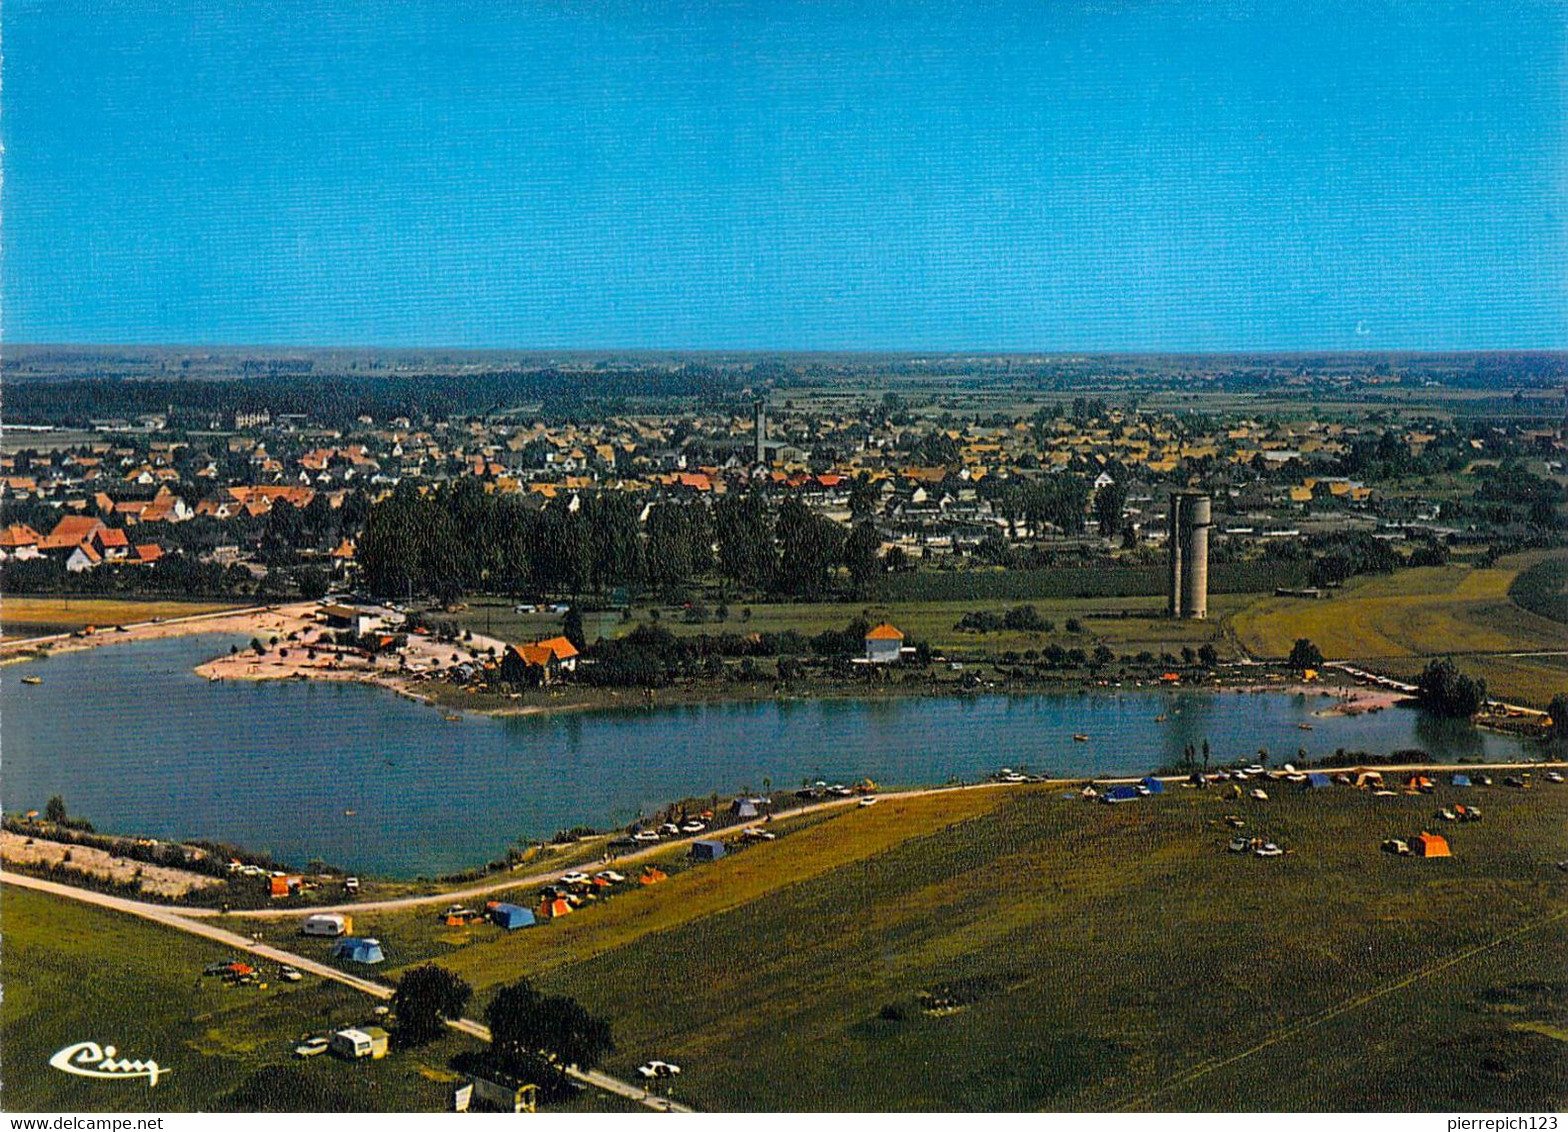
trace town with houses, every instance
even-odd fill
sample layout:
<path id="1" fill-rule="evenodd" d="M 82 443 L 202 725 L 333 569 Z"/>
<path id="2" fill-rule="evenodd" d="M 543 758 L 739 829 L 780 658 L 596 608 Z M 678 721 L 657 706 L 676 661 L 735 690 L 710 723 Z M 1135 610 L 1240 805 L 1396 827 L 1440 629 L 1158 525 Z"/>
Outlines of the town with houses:
<path id="1" fill-rule="evenodd" d="M 302 526 L 288 561 L 327 569 L 335 580 L 353 575 L 358 527 L 371 505 L 405 484 L 419 489 L 473 479 L 488 493 L 518 496 L 528 508 L 578 508 L 587 495 L 624 492 L 638 501 L 644 522 L 651 505 L 759 492 L 772 499 L 794 498 L 835 523 L 874 522 L 881 554 L 895 549 L 908 562 L 1007 554 L 1014 548 L 1074 545 L 1078 539 L 1129 550 L 1165 540 L 1165 501 L 1172 488 L 1199 482 L 1216 495 L 1216 544 L 1245 545 L 1333 531 L 1358 531 L 1401 540 L 1482 541 L 1526 533 L 1453 502 L 1452 492 L 1423 493 L 1409 475 L 1471 472 L 1524 452 L 1539 458 L 1547 475 L 1560 474 L 1568 444 L 1562 426 L 1527 420 L 1513 427 L 1456 428 L 1450 416 L 1381 426 L 1373 421 L 1187 414 L 1111 407 L 1082 399 L 1024 416 L 894 411 L 877 404 L 855 413 L 796 410 L 759 401 L 751 413 L 663 412 L 586 422 L 527 420 L 514 415 L 441 421 L 359 417 L 351 428 L 322 428 L 299 416 L 240 410 L 220 429 L 172 433 L 162 417 L 92 421 L 91 430 L 63 443 L 49 431 L 12 433 L 0 466 L 0 489 L 10 520 L 0 534 L 0 559 L 16 563 L 43 559 L 75 575 L 110 565 L 151 566 L 174 554 L 266 576 L 270 563 L 261 546 L 280 509 L 349 517 Z M 1013 488 L 1056 480 L 1076 481 L 1079 516 L 1031 508 Z"/>

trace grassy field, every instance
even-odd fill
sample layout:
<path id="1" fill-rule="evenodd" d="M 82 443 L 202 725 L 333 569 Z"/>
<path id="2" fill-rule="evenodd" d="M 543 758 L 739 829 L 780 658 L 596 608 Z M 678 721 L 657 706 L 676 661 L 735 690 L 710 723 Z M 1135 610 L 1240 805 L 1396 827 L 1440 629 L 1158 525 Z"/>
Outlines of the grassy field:
<path id="1" fill-rule="evenodd" d="M 5 996 L 0 1008 L 0 1033 L 5 1049 L 4 1107 L 12 1111 L 177 1111 L 227 1109 L 438 1111 L 449 1106 L 449 1058 L 476 1043 L 455 1033 L 418 1052 L 398 1051 L 384 1061 L 349 1065 L 328 1056 L 301 1062 L 290 1054 L 300 1034 L 369 1021 L 374 1001 L 357 991 L 310 977 L 292 986 L 272 978 L 270 988 L 224 987 L 218 979 L 200 977 L 202 967 L 229 954 L 222 947 L 155 924 L 9 886 L 0 892 L 5 928 Z M 83 1039 L 116 1046 L 125 1057 L 152 1057 L 171 1071 L 151 1090 L 144 1082 L 99 1081 L 65 1074 L 46 1065 L 54 1051 Z"/>
<path id="2" fill-rule="evenodd" d="M 1451 860 L 1400 859 L 1378 852 L 1379 839 L 1434 825 L 1433 809 L 1462 795 L 1376 797 L 1343 789 L 1307 794 L 1278 783 L 1267 803 L 1228 801 L 1215 792 L 1181 791 L 1122 808 L 1088 805 L 1047 788 L 963 794 L 851 812 L 550 926 L 456 950 L 446 962 L 485 989 L 524 974 L 613 1018 L 618 1049 L 607 1068 L 623 1074 L 650 1056 L 684 1065 L 677 1098 L 715 1109 L 992 1109 L 1215 1108 L 1548 1109 L 1562 1104 L 1568 1073 L 1568 877 L 1554 868 L 1568 811 L 1568 787 L 1542 785 L 1531 791 L 1484 789 L 1462 796 L 1486 808 L 1483 824 L 1443 827 L 1455 847 Z M 1226 853 L 1222 814 L 1235 811 L 1290 852 L 1274 861 Z"/>
<path id="3" fill-rule="evenodd" d="M 1212 596 L 1210 622 L 1174 622 L 1156 615 L 1165 609 L 1163 597 L 1080 598 L 1024 601 L 987 600 L 879 603 L 733 603 L 726 621 L 685 622 L 679 609 L 662 609 L 657 623 L 678 635 L 796 631 L 807 636 L 842 628 L 856 618 L 892 622 L 911 637 L 929 643 L 935 649 L 956 653 L 1035 648 L 1051 643 L 1091 649 L 1102 642 L 1119 652 L 1170 651 L 1212 643 L 1224 653 L 1227 649 L 1220 620 L 1227 614 L 1245 608 L 1252 599 L 1246 595 Z M 510 605 L 477 601 L 458 617 L 464 627 L 480 632 L 488 630 L 509 641 L 528 641 L 560 633 L 560 616 L 513 613 Z M 1033 605 L 1043 619 L 1056 621 L 1056 633 L 1007 631 L 979 634 L 959 631 L 955 625 L 969 612 L 1002 612 L 1021 604 Z M 617 614 L 585 614 L 585 632 L 590 639 L 622 636 L 654 619 L 648 607 L 639 606 L 627 622 Z M 1066 633 L 1066 620 L 1081 619 L 1084 633 Z"/>
<path id="4" fill-rule="evenodd" d="M 439 921 L 427 912 L 382 916 L 374 925 L 382 940 L 419 949 L 407 961 L 442 957 L 426 943 L 433 936 L 445 945 L 443 963 L 480 987 L 488 987 L 632 943 L 648 933 L 664 931 L 754 900 L 781 886 L 802 882 L 887 850 L 914 835 L 933 832 L 995 808 L 1006 796 L 999 790 L 978 790 L 910 798 L 889 798 L 873 808 L 855 811 L 853 823 L 836 817 L 779 820 L 780 840 L 769 845 L 750 846 L 725 860 L 723 870 L 704 866 L 677 871 L 670 867 L 671 881 L 659 886 L 629 888 L 609 900 L 556 923 L 508 935 L 487 926 L 462 930 L 432 928 Z M 471 931 L 477 946 L 466 946 L 461 936 Z M 534 894 L 526 893 L 520 902 L 531 905 Z"/>
<path id="5" fill-rule="evenodd" d="M 234 603 L 211 603 L 156 600 L 6 596 L 0 606 L 0 626 L 6 639 L 26 638 L 74 631 L 88 625 L 103 628 L 160 618 L 167 619 L 208 613 L 236 607 Z"/>
<path id="6" fill-rule="evenodd" d="M 1521 571 L 1509 587 L 1509 596 L 1519 605 L 1529 611 L 1560 623 L 1568 623 L 1568 554 L 1544 555 Z"/>
<path id="7" fill-rule="evenodd" d="M 1487 678 L 1492 695 L 1511 701 L 1544 707 L 1553 694 L 1568 687 L 1559 658 L 1480 655 L 1563 650 L 1568 644 L 1562 624 L 1523 607 L 1510 596 L 1524 570 L 1534 567 L 1540 558 L 1519 556 L 1485 570 L 1454 566 L 1413 569 L 1355 579 L 1328 601 L 1268 597 L 1254 600 L 1228 617 L 1227 627 L 1255 657 L 1284 658 L 1296 637 L 1310 637 L 1328 658 L 1363 662 L 1395 675 L 1415 675 L 1430 656 L 1455 655 L 1464 670 Z"/>

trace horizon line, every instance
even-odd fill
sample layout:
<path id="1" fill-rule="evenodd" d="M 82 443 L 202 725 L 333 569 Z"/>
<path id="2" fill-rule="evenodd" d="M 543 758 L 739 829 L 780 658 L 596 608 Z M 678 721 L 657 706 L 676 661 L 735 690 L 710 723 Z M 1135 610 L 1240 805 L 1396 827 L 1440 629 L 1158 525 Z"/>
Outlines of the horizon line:
<path id="1" fill-rule="evenodd" d="M 253 351 L 352 352 L 439 352 L 459 354 L 607 355 L 612 354 L 709 356 L 722 355 L 806 357 L 828 355 L 871 357 L 967 357 L 1012 358 L 1028 356 L 1085 357 L 1300 357 L 1316 355 L 1357 356 L 1425 356 L 1545 354 L 1568 354 L 1568 344 L 1553 346 L 1426 347 L 1422 346 L 1350 347 L 1260 347 L 1196 348 L 947 347 L 924 349 L 905 347 L 839 347 L 493 346 L 465 346 L 434 344 L 341 344 L 205 342 L 69 341 L 0 341 L 0 365 L 7 350 L 149 350 L 231 352 Z"/>

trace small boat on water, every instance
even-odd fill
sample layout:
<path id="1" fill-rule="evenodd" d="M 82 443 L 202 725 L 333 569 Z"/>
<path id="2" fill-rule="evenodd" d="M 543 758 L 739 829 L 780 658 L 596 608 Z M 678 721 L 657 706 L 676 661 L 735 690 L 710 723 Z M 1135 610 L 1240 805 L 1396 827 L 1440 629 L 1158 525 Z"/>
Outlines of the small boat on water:
<path id="1" fill-rule="evenodd" d="M 357 810 L 351 809 L 346 809 L 342 812 L 344 816 L 348 817 L 357 816 Z"/>
<path id="2" fill-rule="evenodd" d="M 1166 714 L 1161 714 L 1154 717 L 1154 721 L 1158 723 L 1162 723 L 1167 721 L 1168 717 Z"/>
<path id="3" fill-rule="evenodd" d="M 21 678 L 21 683 L 29 685 L 40 685 L 42 682 L 41 678 L 37 676 L 26 676 Z"/>
<path id="4" fill-rule="evenodd" d="M 1313 725 L 1304 722 L 1297 725 L 1299 730 L 1308 731 L 1313 731 Z"/>
<path id="5" fill-rule="evenodd" d="M 1083 742 L 1087 742 L 1090 737 L 1086 734 L 1074 734 L 1072 737 L 1074 741 Z"/>

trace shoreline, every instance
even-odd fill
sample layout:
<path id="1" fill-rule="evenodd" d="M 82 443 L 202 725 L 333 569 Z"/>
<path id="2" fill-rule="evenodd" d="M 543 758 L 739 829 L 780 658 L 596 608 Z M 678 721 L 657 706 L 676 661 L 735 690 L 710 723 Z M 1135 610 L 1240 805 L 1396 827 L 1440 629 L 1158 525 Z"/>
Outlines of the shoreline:
<path id="1" fill-rule="evenodd" d="M 358 684 L 380 689 L 443 712 L 452 721 L 467 715 L 501 718 L 719 705 L 857 700 L 871 702 L 917 697 L 972 698 L 991 695 L 1012 696 L 1139 693 L 1284 694 L 1323 698 L 1333 702 L 1310 711 L 1314 718 L 1350 718 L 1412 703 L 1411 693 L 1372 683 L 1309 683 L 1290 679 L 1261 680 L 1251 673 L 1211 673 L 1215 679 L 1167 684 L 1152 679 L 1111 682 L 1084 677 L 1024 683 L 992 679 L 977 686 L 952 678 L 939 666 L 895 680 L 867 682 L 832 679 L 783 688 L 774 683 L 689 682 L 658 689 L 607 689 L 574 684 L 522 693 L 465 692 L 461 686 L 440 681 L 437 673 L 458 664 L 480 664 L 504 651 L 508 643 L 476 633 L 461 641 L 443 642 L 414 633 L 401 653 L 376 656 L 341 647 L 317 618 L 320 602 L 302 601 L 277 605 L 253 606 L 124 625 L 84 634 L 78 631 L 0 643 L 0 666 L 118 644 L 222 633 L 264 641 L 264 652 L 242 649 L 198 663 L 192 671 L 210 681 L 306 680 Z M 1529 738 L 1526 716 L 1539 718 L 1537 710 L 1503 705 L 1506 713 L 1477 716 L 1471 724 L 1479 729 Z M 964 663 L 966 678 L 989 662 Z"/>
<path id="2" fill-rule="evenodd" d="M 1025 684 L 989 680 L 978 687 L 942 678 L 939 668 L 920 674 L 931 678 L 872 683 L 835 680 L 782 689 L 772 684 L 681 684 L 659 689 L 598 689 L 576 684 L 544 692 L 545 702 L 506 703 L 540 693 L 463 693 L 457 685 L 441 684 L 427 690 L 433 673 L 452 664 L 478 663 L 504 650 L 507 642 L 474 633 L 468 641 L 444 643 L 413 634 L 404 653 L 386 660 L 337 646 L 317 620 L 318 601 L 243 608 L 133 624 L 87 634 L 67 633 L 0 643 L 0 665 L 83 651 L 108 645 L 228 632 L 270 644 L 260 655 L 247 648 L 197 664 L 192 671 L 210 681 L 308 680 L 358 684 L 378 688 L 455 716 L 469 714 L 499 718 L 724 704 L 799 703 L 827 700 L 887 700 L 921 696 L 967 698 L 989 695 L 1020 696 L 1150 692 L 1230 694 L 1293 694 L 1333 699 L 1332 705 L 1311 712 L 1315 717 L 1351 717 L 1388 708 L 1413 698 L 1406 694 L 1359 685 L 1224 679 L 1170 685 L 1154 681 L 1107 682 L 1084 678 Z M 479 703 L 462 703 L 470 695 Z"/>

